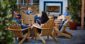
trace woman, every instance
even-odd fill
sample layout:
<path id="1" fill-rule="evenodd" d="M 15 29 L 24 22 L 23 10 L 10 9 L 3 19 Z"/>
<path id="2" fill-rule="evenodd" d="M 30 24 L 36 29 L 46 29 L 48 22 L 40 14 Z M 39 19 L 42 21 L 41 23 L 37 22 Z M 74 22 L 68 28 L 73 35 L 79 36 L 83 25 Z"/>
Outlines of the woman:
<path id="1" fill-rule="evenodd" d="M 42 28 L 42 25 L 37 24 L 36 23 L 33 25 L 33 31 L 34 29 L 37 29 L 37 31 L 38 32 L 37 35 L 42 41 L 45 44 L 45 40 L 42 37 L 40 37 L 40 35 L 42 30 L 41 28 Z M 49 19 L 46 13 L 46 12 L 42 12 L 42 16 L 40 17 L 40 24 L 43 24 L 46 23 Z M 35 31 L 34 32 L 35 32 Z M 35 33 L 34 33 L 35 34 Z M 35 35 L 34 36 L 35 36 Z M 33 38 L 34 38 L 34 37 Z"/>
<path id="2" fill-rule="evenodd" d="M 42 24 L 46 23 L 49 19 L 46 13 L 46 12 L 43 11 L 42 13 L 41 20 L 41 24 Z"/>
<path id="3" fill-rule="evenodd" d="M 36 20 L 38 25 L 35 26 L 33 26 L 37 28 L 39 35 L 41 32 L 41 28 L 40 30 L 41 24 L 42 24 L 46 23 L 49 19 L 46 13 L 46 11 L 45 13 L 43 10 L 42 15 L 39 19 L 40 20 Z M 37 19 L 38 19 L 37 15 L 36 18 Z"/>
<path id="4" fill-rule="evenodd" d="M 34 19 L 35 19 L 34 22 L 39 24 L 43 24 L 47 22 L 49 19 L 46 13 L 46 11 L 45 13 L 43 10 L 42 15 L 40 18 L 37 14 Z"/>

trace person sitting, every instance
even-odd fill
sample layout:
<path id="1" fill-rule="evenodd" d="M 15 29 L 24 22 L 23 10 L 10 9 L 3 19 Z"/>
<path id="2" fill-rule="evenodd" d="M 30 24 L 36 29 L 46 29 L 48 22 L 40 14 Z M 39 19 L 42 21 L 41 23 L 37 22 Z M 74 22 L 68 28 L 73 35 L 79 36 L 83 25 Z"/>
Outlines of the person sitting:
<path id="1" fill-rule="evenodd" d="M 40 26 L 41 22 L 41 17 L 38 15 L 40 14 L 36 14 L 34 18 L 34 22 L 39 24 Z"/>
<path id="2" fill-rule="evenodd" d="M 71 21 L 71 16 L 70 18 L 69 11 L 68 12 L 69 8 L 67 6 L 65 13 L 64 11 L 64 15 L 62 15 L 63 20 L 62 21 L 59 29 L 60 31 L 69 35 L 71 36 L 73 35 L 65 30 L 67 29 L 63 29 L 66 25 L 67 27 L 68 22 Z"/>
<path id="3" fill-rule="evenodd" d="M 34 24 L 33 24 L 32 28 L 35 29 L 36 27 L 37 31 L 37 36 L 41 38 L 39 39 L 41 39 L 43 43 L 45 43 L 44 39 L 41 37 L 40 37 L 42 29 L 43 24 L 47 22 L 49 19 L 46 13 L 46 12 L 43 11 L 41 17 L 40 18 L 36 16 L 37 18 L 35 19 L 39 18 L 40 23 L 39 21 L 40 24 L 37 23 L 37 22 Z M 37 21 L 39 20 L 35 20 Z M 33 38 L 34 38 L 34 37 L 33 36 Z"/>
<path id="4" fill-rule="evenodd" d="M 28 8 L 25 13 L 28 15 L 32 14 L 33 12 L 31 7 L 28 7 Z"/>
<path id="5" fill-rule="evenodd" d="M 14 11 L 13 14 L 13 19 L 16 23 L 21 24 L 21 20 L 20 22 L 21 19 L 21 16 L 18 11 Z"/>
<path id="6" fill-rule="evenodd" d="M 65 17 L 70 15 L 68 10 L 70 9 L 67 7 L 66 8 L 66 9 L 63 15 L 65 16 Z"/>
<path id="7" fill-rule="evenodd" d="M 22 27 L 20 28 L 23 29 L 28 28 L 28 26 L 24 24 L 22 24 L 21 20 L 22 22 L 21 17 L 21 16 L 18 11 L 14 11 L 13 18 L 13 22 L 15 22 Z"/>
<path id="8" fill-rule="evenodd" d="M 41 29 L 40 28 L 42 24 L 46 23 L 49 19 L 46 13 L 46 12 L 43 11 L 41 17 L 39 17 L 35 16 L 36 20 L 37 19 L 35 23 L 36 23 L 40 26 L 36 27 L 38 31 L 39 35 L 41 33 Z M 39 19 L 39 20 L 38 21 L 38 19 Z"/>
<path id="9" fill-rule="evenodd" d="M 46 23 L 49 19 L 46 13 L 46 12 L 43 11 L 42 13 L 41 20 L 41 24 L 42 24 Z"/>
<path id="10" fill-rule="evenodd" d="M 66 27 L 68 24 L 70 18 L 66 17 L 68 16 L 60 15 L 62 16 L 58 16 L 58 17 L 55 22 L 55 23 L 59 21 L 59 24 L 56 24 L 55 30 L 57 34 L 59 34 L 66 37 L 71 38 L 72 34 L 66 31 Z"/>

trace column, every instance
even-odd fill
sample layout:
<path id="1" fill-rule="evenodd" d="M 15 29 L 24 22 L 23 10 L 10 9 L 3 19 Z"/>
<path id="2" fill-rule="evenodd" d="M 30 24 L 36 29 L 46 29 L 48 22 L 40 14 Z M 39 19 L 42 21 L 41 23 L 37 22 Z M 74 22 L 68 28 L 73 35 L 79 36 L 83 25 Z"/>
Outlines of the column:
<path id="1" fill-rule="evenodd" d="M 81 0 L 82 2 L 81 14 L 81 29 L 84 29 L 84 0 Z"/>

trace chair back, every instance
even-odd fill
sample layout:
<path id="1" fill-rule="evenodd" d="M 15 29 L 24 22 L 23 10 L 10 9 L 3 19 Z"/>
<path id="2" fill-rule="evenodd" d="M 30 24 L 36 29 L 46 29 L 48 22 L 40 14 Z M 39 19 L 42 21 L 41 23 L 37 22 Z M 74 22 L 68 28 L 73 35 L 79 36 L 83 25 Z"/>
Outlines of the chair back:
<path id="1" fill-rule="evenodd" d="M 42 34 L 43 36 L 50 35 L 52 33 L 54 25 L 54 20 L 53 19 L 49 19 L 42 27 Z"/>
<path id="2" fill-rule="evenodd" d="M 68 23 L 71 19 L 71 17 L 70 16 L 66 16 L 64 20 L 63 21 L 60 19 L 56 19 L 55 21 L 55 25 L 57 29 L 60 29 L 58 30 L 62 32 L 64 30 L 64 26 L 65 28 L 68 24 Z"/>
<path id="3" fill-rule="evenodd" d="M 9 29 L 10 30 L 14 33 L 15 37 L 22 38 L 23 36 L 23 34 L 21 30 L 21 26 L 15 23 L 15 24 L 12 25 L 8 27 Z"/>
<path id="4" fill-rule="evenodd" d="M 34 15 L 27 15 L 26 13 L 22 12 L 21 13 L 21 14 L 23 21 L 24 24 L 33 24 L 34 22 Z"/>

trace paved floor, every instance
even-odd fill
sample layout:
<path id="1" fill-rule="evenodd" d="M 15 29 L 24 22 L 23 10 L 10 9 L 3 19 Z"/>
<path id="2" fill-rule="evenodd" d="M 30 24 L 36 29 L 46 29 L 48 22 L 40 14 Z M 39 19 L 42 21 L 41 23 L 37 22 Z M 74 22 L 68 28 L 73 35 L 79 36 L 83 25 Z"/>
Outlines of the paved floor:
<path id="1" fill-rule="evenodd" d="M 56 39 L 59 41 L 56 42 L 52 39 L 44 39 L 46 40 L 46 44 L 85 44 L 85 30 L 76 30 L 70 31 L 72 30 L 66 30 L 72 33 L 73 37 L 70 39 L 64 38 L 60 38 L 60 37 Z M 36 40 L 38 41 L 33 40 L 30 40 L 26 42 L 25 40 L 24 44 L 42 44 L 41 40 Z M 45 38 L 44 36 L 43 38 Z"/>

